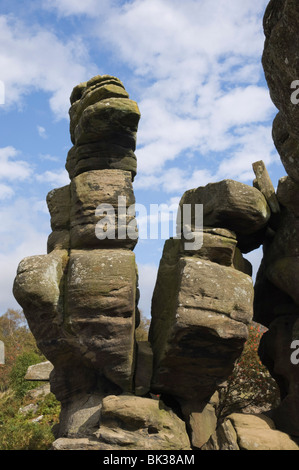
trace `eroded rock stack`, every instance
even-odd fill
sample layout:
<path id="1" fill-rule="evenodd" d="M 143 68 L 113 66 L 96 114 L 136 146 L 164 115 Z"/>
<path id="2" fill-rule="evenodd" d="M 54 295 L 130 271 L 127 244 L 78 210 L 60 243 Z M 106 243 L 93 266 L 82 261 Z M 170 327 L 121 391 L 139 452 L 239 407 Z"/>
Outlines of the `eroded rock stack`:
<path id="1" fill-rule="evenodd" d="M 150 329 L 150 339 L 154 354 L 154 365 L 152 385 L 153 390 L 175 398 L 180 405 L 189 428 L 193 446 L 201 447 L 215 430 L 216 422 L 213 406 L 214 394 L 231 373 L 236 360 L 240 355 L 248 335 L 247 325 L 251 322 L 253 314 L 253 288 L 251 265 L 241 254 L 259 245 L 261 236 L 267 226 L 271 213 L 265 197 L 258 189 L 230 180 L 225 180 L 185 192 L 180 203 L 180 237 L 166 241 L 160 265 L 152 303 L 152 321 Z M 188 205 L 194 209 L 198 205 L 203 205 L 203 227 L 197 226 L 194 214 L 185 226 L 183 212 Z M 191 250 L 185 243 L 192 233 L 202 236 L 202 247 Z"/>
<path id="2" fill-rule="evenodd" d="M 297 364 L 291 363 L 292 342 L 299 339 L 299 214 L 298 208 L 299 196 L 299 162 L 298 158 L 299 140 L 299 106 L 294 99 L 294 88 L 299 77 L 299 60 L 298 56 L 299 44 L 299 3 L 295 0 L 271 0 L 264 15 L 264 30 L 266 38 L 262 61 L 272 100 L 279 111 L 273 123 L 273 139 L 288 176 L 282 178 L 279 182 L 277 190 L 277 198 L 280 204 L 280 215 L 270 227 L 264 245 L 264 256 L 257 278 L 255 289 L 255 319 L 270 329 L 263 337 L 260 349 L 260 356 L 279 386 L 282 400 L 280 405 L 273 413 L 273 418 L 278 429 L 297 437 L 299 436 L 299 370 Z"/>
<path id="3" fill-rule="evenodd" d="M 70 132 L 73 145 L 68 154 L 66 165 L 71 184 L 51 191 L 47 197 L 52 231 L 48 239 L 48 254 L 26 258 L 19 265 L 14 285 L 14 295 L 22 307 L 40 349 L 53 367 L 50 376 L 51 390 L 62 404 L 59 427 L 53 449 L 167 449 L 191 449 L 184 421 L 161 401 L 149 395 L 152 367 L 152 353 L 148 342 L 136 342 L 135 330 L 139 323 L 138 298 L 138 274 L 133 250 L 137 242 L 138 235 L 134 206 L 135 200 L 132 183 L 136 173 L 136 136 L 140 115 L 137 103 L 131 100 L 123 85 L 116 77 L 98 76 L 75 87 L 71 95 L 70 120 Z"/>
<path id="4" fill-rule="evenodd" d="M 126 231 L 127 225 L 134 222 L 134 213 L 128 217 L 125 210 L 135 202 L 132 181 L 136 173 L 136 158 L 134 154 L 137 128 L 140 116 L 137 104 L 130 99 L 123 85 L 118 79 L 108 76 L 98 76 L 74 88 L 71 96 L 70 127 L 73 146 L 69 153 L 66 166 L 70 176 L 71 184 L 51 191 L 46 198 L 51 216 L 52 231 L 48 240 L 48 254 L 27 258 L 20 263 L 14 286 L 15 297 L 23 308 L 30 327 L 41 350 L 54 366 L 51 376 L 51 388 L 62 404 L 61 425 L 60 434 L 67 435 L 75 432 L 81 424 L 80 415 L 90 416 L 96 423 L 102 398 L 109 393 L 132 392 L 135 363 L 135 329 L 138 319 L 136 306 L 138 298 L 137 271 L 133 250 L 138 238 L 128 238 Z M 119 216 L 118 197 L 124 198 L 122 219 Z M 115 232 L 104 238 L 107 223 Z M 102 240 L 96 231 L 98 223 L 102 229 Z M 114 221 L 111 209 L 115 211 L 115 226 L 108 223 Z M 121 227 L 125 236 L 117 236 Z"/>
<path id="5" fill-rule="evenodd" d="M 298 221 L 299 167 L 297 152 L 299 148 L 299 108 L 291 99 L 293 81 L 299 79 L 298 49 L 299 6 L 295 0 L 271 0 L 265 14 L 264 24 L 266 39 L 263 63 L 272 98 L 279 110 L 273 125 L 273 138 L 288 175 L 281 179 L 276 193 L 262 161 L 253 165 L 256 176 L 253 187 L 231 180 L 226 180 L 187 191 L 181 199 L 178 216 L 178 236 L 165 242 L 152 301 L 152 318 L 148 342 L 136 343 L 135 330 L 138 324 L 138 274 L 133 250 L 138 237 L 134 208 L 135 200 L 132 183 L 136 174 L 136 136 L 140 115 L 137 104 L 131 100 L 122 83 L 113 76 L 98 76 L 75 87 L 71 95 L 70 132 L 73 146 L 68 154 L 66 165 L 71 184 L 51 191 L 47 196 L 52 232 L 48 239 L 47 254 L 26 258 L 20 263 L 14 285 L 14 295 L 22 307 L 39 347 L 49 361 L 52 371 L 50 377 L 51 389 L 62 404 L 59 429 L 52 449 L 135 450 L 183 450 L 198 449 L 209 450 L 298 449 L 299 425 L 299 366 L 291 362 L 292 342 L 299 339 L 299 225 Z M 232 414 L 219 424 L 216 417 L 217 391 L 230 375 L 248 336 L 248 326 L 253 319 L 269 328 L 261 343 L 260 355 L 281 389 L 282 403 L 269 417 Z M 258 274 L 254 293 L 251 264 L 242 256 L 264 244 L 264 257 Z M 198 207 L 202 208 L 202 225 L 198 220 Z"/>

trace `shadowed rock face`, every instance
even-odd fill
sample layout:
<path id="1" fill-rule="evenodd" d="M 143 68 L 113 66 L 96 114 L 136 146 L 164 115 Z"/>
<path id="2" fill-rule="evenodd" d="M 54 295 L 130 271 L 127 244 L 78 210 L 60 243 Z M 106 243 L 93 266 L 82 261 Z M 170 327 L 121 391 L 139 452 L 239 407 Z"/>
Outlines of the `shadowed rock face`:
<path id="1" fill-rule="evenodd" d="M 299 301 L 298 290 L 299 280 L 298 217 L 298 203 L 299 163 L 298 157 L 299 141 L 299 107 L 294 102 L 292 95 L 295 91 L 293 82 L 299 79 L 299 58 L 298 54 L 299 44 L 299 3 L 294 0 L 271 0 L 264 15 L 265 46 L 262 61 L 271 97 L 279 112 L 273 122 L 273 140 L 288 175 L 278 182 L 277 197 L 281 207 L 281 213 L 273 230 L 264 243 L 264 258 L 257 277 L 255 292 L 254 319 L 269 328 L 262 341 L 260 352 L 261 358 L 280 387 L 282 399 L 281 405 L 273 412 L 273 418 L 278 429 L 299 437 L 299 409 L 298 396 L 299 380 L 296 366 L 291 363 L 291 342 L 299 338 L 297 323 L 299 316 Z"/>

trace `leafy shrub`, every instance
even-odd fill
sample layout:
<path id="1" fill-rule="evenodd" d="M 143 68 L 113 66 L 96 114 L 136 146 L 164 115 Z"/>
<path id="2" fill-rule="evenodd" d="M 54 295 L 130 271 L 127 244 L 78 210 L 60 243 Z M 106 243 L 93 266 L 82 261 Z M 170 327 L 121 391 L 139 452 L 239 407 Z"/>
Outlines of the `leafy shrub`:
<path id="1" fill-rule="evenodd" d="M 52 431 L 54 425 L 59 422 L 60 404 L 52 393 L 50 393 L 38 399 L 35 404 L 37 405 L 33 410 L 28 413 L 21 412 L 24 406 L 28 405 L 28 398 L 17 398 L 14 392 L 5 392 L 0 397 L 0 450 L 48 450 L 55 439 L 54 435 Z M 34 422 L 37 417 L 39 422 Z"/>
<path id="2" fill-rule="evenodd" d="M 17 357 L 13 366 L 10 373 L 10 386 L 13 390 L 18 398 L 24 397 L 27 392 L 33 388 L 36 388 L 41 382 L 36 382 L 28 381 L 24 379 L 26 373 L 29 366 L 41 362 L 42 359 L 40 355 L 33 351 L 29 351 L 23 353 Z"/>

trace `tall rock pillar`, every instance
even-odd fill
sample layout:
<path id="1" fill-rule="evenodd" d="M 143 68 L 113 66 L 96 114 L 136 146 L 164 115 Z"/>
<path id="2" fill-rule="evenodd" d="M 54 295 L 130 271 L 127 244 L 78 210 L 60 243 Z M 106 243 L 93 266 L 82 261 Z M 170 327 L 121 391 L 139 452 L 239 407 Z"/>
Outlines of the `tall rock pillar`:
<path id="1" fill-rule="evenodd" d="M 87 422 L 89 429 L 98 422 L 103 397 L 124 392 L 132 392 L 135 361 L 135 328 L 138 323 L 137 304 L 138 299 L 137 272 L 134 251 L 138 236 L 134 210 L 135 199 L 132 184 L 136 171 L 136 159 L 135 154 L 136 136 L 140 114 L 137 104 L 130 99 L 122 83 L 117 78 L 109 76 L 97 76 L 75 87 L 71 95 L 70 120 L 70 132 L 73 145 L 68 154 L 66 165 L 70 178 L 70 185 L 52 190 L 47 196 L 52 232 L 48 239 L 48 254 L 26 258 L 19 265 L 14 285 L 14 295 L 21 306 L 40 349 L 54 366 L 51 376 L 51 389 L 62 403 L 59 436 L 70 436 L 79 432 L 84 434 L 84 427 Z"/>
<path id="2" fill-rule="evenodd" d="M 268 231 L 264 246 L 264 254 L 255 287 L 254 319 L 269 328 L 268 332 L 263 336 L 260 348 L 261 359 L 277 382 L 281 393 L 281 404 L 273 413 L 273 418 L 278 429 L 299 437 L 299 366 L 292 361 L 293 345 L 299 338 L 299 212 L 298 208 L 299 198 L 299 103 L 298 99 L 299 69 L 299 3 L 295 0 L 271 0 L 265 12 L 264 19 L 265 45 L 262 61 L 272 100 L 279 111 L 273 122 L 273 140 L 288 176 L 280 179 L 277 190 L 277 198 L 281 207 L 280 215 Z"/>

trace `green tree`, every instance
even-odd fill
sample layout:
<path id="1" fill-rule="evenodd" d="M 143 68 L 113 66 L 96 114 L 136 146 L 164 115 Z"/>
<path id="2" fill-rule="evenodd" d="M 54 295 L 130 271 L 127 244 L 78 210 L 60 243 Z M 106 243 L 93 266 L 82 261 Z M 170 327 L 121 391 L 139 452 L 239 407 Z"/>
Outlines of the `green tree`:
<path id="1" fill-rule="evenodd" d="M 150 319 L 149 319 L 143 315 L 143 314 L 140 310 L 140 322 L 138 327 L 136 330 L 136 340 L 139 341 L 146 341 L 148 340 L 148 336 L 150 324 Z"/>
<path id="2" fill-rule="evenodd" d="M 219 390 L 219 403 L 217 413 L 219 422 L 230 414 L 236 412 L 240 412 L 251 409 L 264 410 L 275 407 L 279 404 L 280 396 L 278 386 L 264 365 L 262 364 L 258 355 L 258 349 L 261 338 L 265 330 L 258 323 L 252 323 L 249 328 L 249 335 L 242 354 L 236 362 L 233 372 L 226 382 L 226 386 Z"/>
<path id="3" fill-rule="evenodd" d="M 40 361 L 44 360 L 42 355 L 37 347 L 36 342 L 30 330 L 29 330 L 27 322 L 23 312 L 11 309 L 8 309 L 6 313 L 0 317 L 0 340 L 4 341 L 5 349 L 5 364 L 0 366 L 0 391 L 5 391 L 9 386 L 10 378 L 10 374 L 17 357 L 26 352 L 32 352 L 40 356 Z"/>

